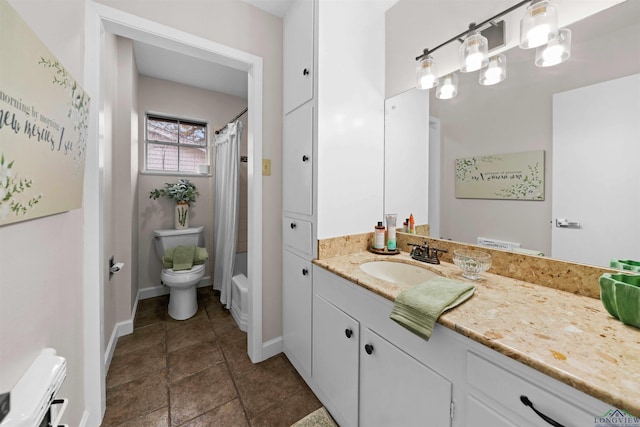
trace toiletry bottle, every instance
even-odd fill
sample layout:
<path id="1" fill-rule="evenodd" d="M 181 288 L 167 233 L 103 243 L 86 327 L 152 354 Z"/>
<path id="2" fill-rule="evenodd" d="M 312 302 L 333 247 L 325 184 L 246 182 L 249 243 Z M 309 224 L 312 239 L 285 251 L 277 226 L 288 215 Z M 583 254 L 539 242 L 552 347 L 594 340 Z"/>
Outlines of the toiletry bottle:
<path id="1" fill-rule="evenodd" d="M 397 214 L 387 214 L 385 215 L 387 230 L 387 249 L 390 251 L 396 251 L 396 228 Z"/>
<path id="2" fill-rule="evenodd" d="M 414 234 L 416 233 L 415 228 L 415 222 L 413 214 L 411 212 L 409 220 L 409 226 L 410 230 L 408 231 L 412 234 Z"/>
<path id="3" fill-rule="evenodd" d="M 409 220 L 408 217 L 404 223 L 403 221 L 403 230 L 401 230 L 405 233 L 408 233 L 409 231 Z"/>
<path id="4" fill-rule="evenodd" d="M 384 249 L 385 245 L 385 227 L 384 227 L 382 222 L 380 220 L 375 227 L 374 236 L 374 246 L 373 244 L 374 249 L 378 249 L 380 250 Z"/>

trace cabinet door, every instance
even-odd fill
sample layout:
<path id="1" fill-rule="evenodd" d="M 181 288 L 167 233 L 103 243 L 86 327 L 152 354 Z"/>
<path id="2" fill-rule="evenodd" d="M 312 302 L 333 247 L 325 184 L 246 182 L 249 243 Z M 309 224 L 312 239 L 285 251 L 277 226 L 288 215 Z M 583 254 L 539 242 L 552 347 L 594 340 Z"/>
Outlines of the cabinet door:
<path id="1" fill-rule="evenodd" d="M 360 343 L 360 426 L 391 426 L 398 427 L 435 426 L 442 427 L 451 425 L 450 411 L 452 388 L 451 383 L 369 329 L 363 328 Z"/>
<path id="2" fill-rule="evenodd" d="M 283 124 L 283 208 L 285 212 L 293 212 L 305 215 L 312 215 L 313 173 L 313 127 L 312 123 L 313 115 L 312 103 L 308 103 L 284 117 Z"/>
<path id="3" fill-rule="evenodd" d="M 329 401 L 324 403 L 341 425 L 354 427 L 358 425 L 358 379 L 359 323 L 355 320 L 320 296 L 313 294 L 313 378 Z"/>
<path id="4" fill-rule="evenodd" d="M 311 333 L 312 277 L 311 262 L 287 251 L 283 251 L 283 344 L 285 353 L 303 377 L 309 378 L 311 374 Z"/>
<path id="5" fill-rule="evenodd" d="M 311 99 L 313 95 L 313 66 L 314 48 L 313 44 L 314 26 L 314 2 L 310 0 L 295 0 L 283 18 L 283 106 L 285 114 Z"/>

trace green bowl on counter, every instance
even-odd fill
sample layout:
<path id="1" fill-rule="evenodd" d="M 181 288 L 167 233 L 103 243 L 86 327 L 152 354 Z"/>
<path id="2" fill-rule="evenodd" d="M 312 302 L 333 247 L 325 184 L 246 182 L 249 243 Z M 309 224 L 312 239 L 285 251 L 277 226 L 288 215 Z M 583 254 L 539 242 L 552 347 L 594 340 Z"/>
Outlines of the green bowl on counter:
<path id="1" fill-rule="evenodd" d="M 610 267 L 621 270 L 626 270 L 634 272 L 640 272 L 640 261 L 637 261 L 625 259 L 612 259 L 610 262 Z"/>
<path id="2" fill-rule="evenodd" d="M 640 328 L 640 275 L 617 274 L 605 273 L 599 278 L 600 290 L 600 297 L 604 307 L 610 314 L 624 323 L 635 327 Z"/>

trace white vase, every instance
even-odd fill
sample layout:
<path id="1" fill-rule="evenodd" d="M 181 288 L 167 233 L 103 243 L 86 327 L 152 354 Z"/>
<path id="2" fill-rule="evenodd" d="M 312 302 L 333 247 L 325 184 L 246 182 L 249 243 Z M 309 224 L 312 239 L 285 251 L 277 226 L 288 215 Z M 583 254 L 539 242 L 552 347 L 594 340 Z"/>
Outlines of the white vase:
<path id="1" fill-rule="evenodd" d="M 189 204 L 185 202 L 177 202 L 175 208 L 175 229 L 184 229 L 189 227 Z"/>

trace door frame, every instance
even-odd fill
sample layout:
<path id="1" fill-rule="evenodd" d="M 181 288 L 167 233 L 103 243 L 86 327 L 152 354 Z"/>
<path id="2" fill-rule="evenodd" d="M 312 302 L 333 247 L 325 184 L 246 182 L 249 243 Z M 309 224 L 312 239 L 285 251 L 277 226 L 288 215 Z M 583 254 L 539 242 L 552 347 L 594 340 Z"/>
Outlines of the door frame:
<path id="1" fill-rule="evenodd" d="M 92 1 L 85 0 L 85 27 L 84 82 L 86 91 L 92 96 L 89 129 L 89 142 L 86 153 L 84 191 L 84 293 L 83 297 L 84 317 L 84 367 L 85 413 L 83 419 L 84 425 L 100 425 L 106 406 L 106 367 L 103 294 L 104 282 L 104 250 L 103 227 L 104 191 L 103 174 L 104 126 L 101 121 L 104 96 L 102 84 L 103 78 L 101 63 L 104 57 L 104 36 L 107 32 L 164 48 L 181 52 L 236 69 L 248 72 L 248 107 L 251 112 L 248 122 L 248 248 L 248 277 L 250 288 L 248 298 L 248 356 L 255 363 L 263 360 L 262 325 L 262 146 L 263 123 L 262 119 L 263 83 L 263 59 L 259 57 Z"/>

